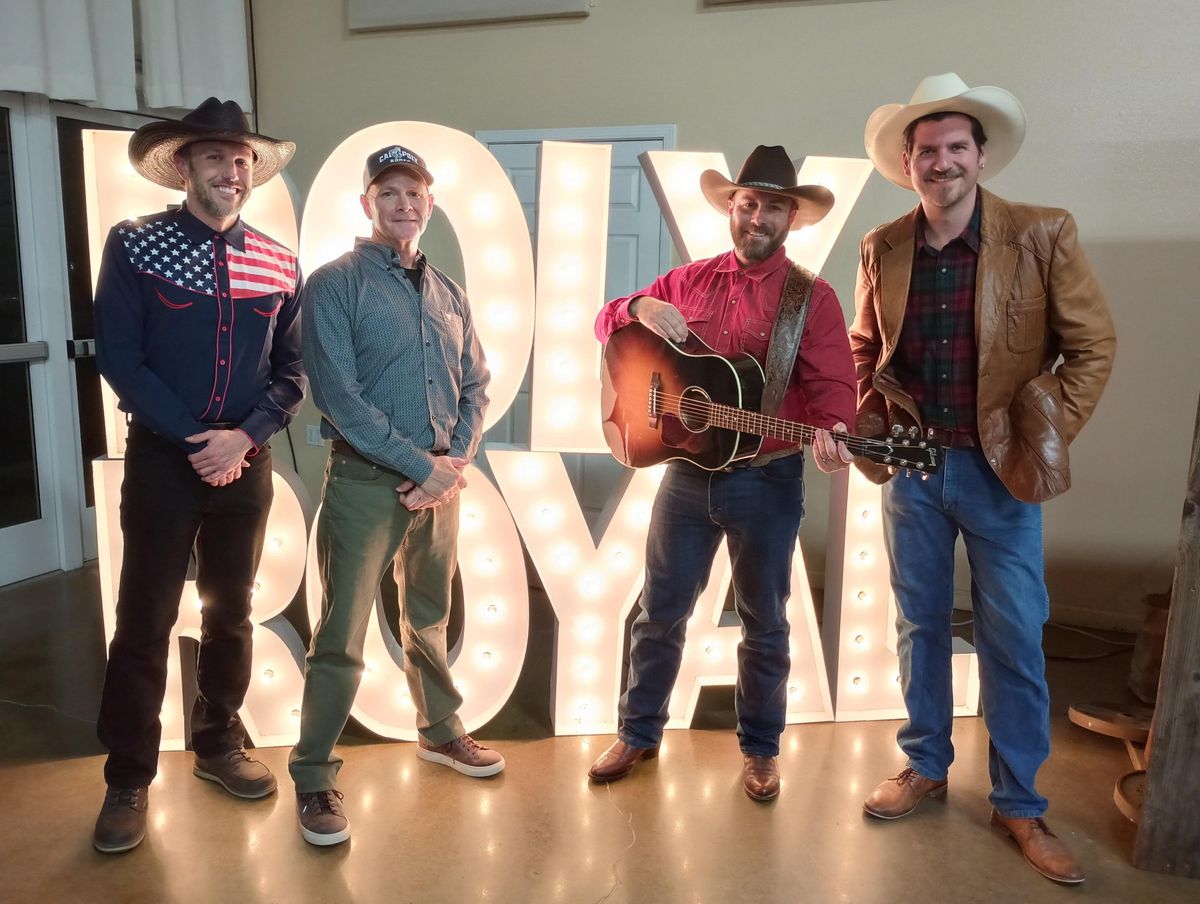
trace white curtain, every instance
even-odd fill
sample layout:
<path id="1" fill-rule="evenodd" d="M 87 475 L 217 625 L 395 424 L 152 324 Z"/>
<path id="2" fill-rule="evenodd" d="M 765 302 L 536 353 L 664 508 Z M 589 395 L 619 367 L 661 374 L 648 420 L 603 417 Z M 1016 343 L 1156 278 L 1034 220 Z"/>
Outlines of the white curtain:
<path id="1" fill-rule="evenodd" d="M 172 108 L 191 109 L 210 96 L 237 101 L 247 112 L 251 109 L 246 26 L 244 0 L 138 0 L 143 70 L 143 90 L 146 106 L 155 109 Z"/>
<path id="2" fill-rule="evenodd" d="M 29 92 L 112 110 L 188 110 L 210 96 L 235 100 L 249 112 L 251 107 L 244 0 L 0 0 L 0 91 Z M 142 102 L 139 106 L 136 61 L 139 51 L 142 61 Z"/>
<path id="3" fill-rule="evenodd" d="M 43 94 L 55 99 L 74 101 L 108 109 L 137 110 L 133 15 L 130 0 L 0 0 L 0 90 Z"/>

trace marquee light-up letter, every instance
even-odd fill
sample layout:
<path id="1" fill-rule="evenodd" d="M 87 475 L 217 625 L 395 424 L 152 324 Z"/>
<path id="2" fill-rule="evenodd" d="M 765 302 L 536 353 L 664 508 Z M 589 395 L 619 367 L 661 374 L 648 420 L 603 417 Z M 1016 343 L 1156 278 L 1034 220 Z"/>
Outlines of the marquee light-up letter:
<path id="1" fill-rule="evenodd" d="M 263 554 L 255 579 L 252 603 L 254 657 L 251 683 L 240 715 L 255 743 L 264 746 L 294 744 L 298 729 L 297 711 L 302 692 L 302 679 L 296 663 L 302 652 L 302 642 L 288 621 L 278 617 L 295 596 L 305 571 L 305 511 L 307 495 L 295 475 L 273 474 L 274 499 L 269 517 Z M 98 550 L 106 644 L 111 642 L 116 627 L 116 602 L 123 551 L 119 512 L 120 489 L 124 471 L 123 459 L 100 458 L 93 462 L 98 520 Z M 178 618 L 172 632 L 167 665 L 167 691 L 160 717 L 162 724 L 162 749 L 184 749 L 185 742 L 179 637 L 199 640 L 202 602 L 193 579 L 185 583 Z"/>
<path id="2" fill-rule="evenodd" d="M 825 613 L 823 631 L 825 648 L 830 654 L 830 672 L 838 721 L 904 718 L 906 714 L 900 690 L 895 628 L 896 608 L 891 588 L 881 515 L 881 490 L 853 468 L 833 475 L 828 536 Z M 971 645 L 956 637 L 952 658 L 955 716 L 977 715 L 979 684 L 977 657 Z M 898 475 L 892 479 L 918 479 Z"/>
<path id="3" fill-rule="evenodd" d="M 454 682 L 465 700 L 458 713 L 468 732 L 478 729 L 499 711 L 515 687 L 524 661 L 528 634 L 528 580 L 518 534 L 509 511 L 496 488 L 472 465 L 465 472 L 469 484 L 460 495 L 460 524 L 458 558 L 465 607 L 463 631 L 450 657 Z M 361 724 L 384 737 L 416 741 L 416 714 L 403 670 L 403 650 L 381 618 L 382 606 L 377 598 L 371 612 L 364 649 L 364 670 L 352 713 Z M 310 624 L 317 626 L 321 612 L 321 591 L 314 530 L 309 545 L 306 595 Z"/>
<path id="4" fill-rule="evenodd" d="M 601 428 L 599 366 L 600 346 L 595 340 L 591 326 L 604 298 L 608 221 L 611 145 L 543 141 L 540 152 L 536 332 L 538 340 L 534 345 L 532 395 L 537 402 L 531 409 L 531 448 L 536 451 L 608 452 Z"/>
<path id="5" fill-rule="evenodd" d="M 352 249 L 355 236 L 370 236 L 370 224 L 360 206 L 364 162 L 370 153 L 390 144 L 402 144 L 424 157 L 434 178 L 433 193 L 436 206 L 445 213 L 459 241 L 473 318 L 486 354 L 492 378 L 488 391 L 491 401 L 485 417 L 484 430 L 493 425 L 508 410 L 523 381 L 533 337 L 534 276 L 531 244 L 521 205 L 500 164 L 482 144 L 461 131 L 430 123 L 399 121 L 374 125 L 352 134 L 333 150 L 318 172 L 310 190 L 301 229 L 300 262 L 306 274 Z"/>
<path id="6" fill-rule="evenodd" d="M 732 570 L 726 547 L 723 543 L 714 561 L 709 581 L 687 626 L 687 638 L 680 670 L 669 704 L 668 728 L 686 728 L 691 725 L 702 687 L 735 684 L 737 679 L 737 646 L 741 640 L 742 628 L 736 614 L 722 612 L 732 578 Z M 792 626 L 791 666 L 787 688 L 786 720 L 788 724 L 832 720 L 833 710 L 809 584 L 801 556 L 794 558 L 791 580 L 792 597 L 787 606 L 787 614 Z M 799 631 L 795 623 L 797 619 L 803 623 Z"/>
<path id="7" fill-rule="evenodd" d="M 653 498 L 662 474 L 661 467 L 635 471 L 626 492 L 610 501 L 611 516 L 599 545 L 593 543 L 560 454 L 490 449 L 488 460 L 511 509 L 558 618 L 556 642 L 553 713 L 556 734 L 586 734 L 615 731 L 625 620 L 641 588 L 646 534 Z"/>

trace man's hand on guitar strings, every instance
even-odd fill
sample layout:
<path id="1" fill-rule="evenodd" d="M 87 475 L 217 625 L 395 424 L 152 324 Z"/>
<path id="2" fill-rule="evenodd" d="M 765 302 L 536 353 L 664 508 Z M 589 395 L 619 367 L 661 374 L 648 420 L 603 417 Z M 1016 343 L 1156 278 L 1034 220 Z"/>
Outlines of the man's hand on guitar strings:
<path id="1" fill-rule="evenodd" d="M 833 426 L 832 431 L 820 428 L 816 430 L 812 446 L 813 457 L 818 469 L 824 473 L 831 473 L 845 468 L 853 461 L 853 456 L 844 441 L 835 440 L 834 435 L 838 433 L 845 434 L 849 431 L 842 421 Z"/>
<path id="2" fill-rule="evenodd" d="M 631 302 L 629 309 L 630 316 L 637 320 L 656 334 L 676 343 L 683 343 L 688 337 L 688 328 L 684 315 L 674 306 L 667 302 L 648 296 L 639 296 Z"/>

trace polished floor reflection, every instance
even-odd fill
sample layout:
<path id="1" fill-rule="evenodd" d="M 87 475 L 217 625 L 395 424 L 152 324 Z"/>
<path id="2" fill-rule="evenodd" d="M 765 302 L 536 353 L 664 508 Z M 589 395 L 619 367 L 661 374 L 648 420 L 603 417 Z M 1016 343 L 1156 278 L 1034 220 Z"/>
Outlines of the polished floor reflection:
<path id="1" fill-rule="evenodd" d="M 979 719 L 958 719 L 949 795 L 894 823 L 862 816 L 861 800 L 875 783 L 899 767 L 892 722 L 792 725 L 783 738 L 783 795 L 772 805 L 755 804 L 741 791 L 736 740 L 726 727 L 669 732 L 660 759 L 641 764 L 628 779 L 610 786 L 589 786 L 585 770 L 609 738 L 547 738 L 538 718 L 510 714 L 479 734 L 504 752 L 509 768 L 495 779 L 470 779 L 415 758 L 413 745 L 349 739 L 340 785 L 354 830 L 350 843 L 322 850 L 307 845 L 298 834 L 284 748 L 262 749 L 259 754 L 281 777 L 281 794 L 261 801 L 239 801 L 192 775 L 190 753 L 166 753 L 150 796 L 150 829 L 144 845 L 127 855 L 103 856 L 90 849 L 90 832 L 102 795 L 101 761 L 90 733 L 102 663 L 94 574 L 85 571 L 0 592 L 0 698 L 47 708 L 0 703 L 0 768 L 9 807 L 0 829 L 5 874 L 0 901 L 209 902 L 218 900 L 313 902 L 734 902 L 1058 901 L 1079 893 L 1100 901 L 1195 902 L 1200 888 L 1194 881 L 1140 872 L 1129 864 L 1135 830 L 1111 804 L 1113 781 L 1130 767 L 1121 744 L 1076 728 L 1064 716 L 1070 701 L 1120 696 L 1129 656 L 1051 664 L 1054 754 L 1039 780 L 1051 800 L 1050 825 L 1075 848 L 1090 877 L 1080 893 L 1056 887 L 1025 867 L 1014 845 L 988 827 L 986 735 Z M 707 702 L 705 725 L 728 724 L 729 696 L 717 692 Z M 1048 634 L 1046 646 L 1080 654 L 1098 649 L 1087 639 Z"/>

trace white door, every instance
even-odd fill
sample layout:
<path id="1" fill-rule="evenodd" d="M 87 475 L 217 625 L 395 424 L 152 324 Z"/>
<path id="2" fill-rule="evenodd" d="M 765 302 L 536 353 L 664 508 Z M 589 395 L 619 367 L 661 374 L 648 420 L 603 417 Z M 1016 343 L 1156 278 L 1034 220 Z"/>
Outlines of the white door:
<path id="1" fill-rule="evenodd" d="M 544 140 L 573 141 L 611 144 L 612 149 L 605 299 L 619 297 L 646 285 L 670 267 L 670 239 L 652 191 L 637 159 L 645 151 L 674 149 L 675 126 L 661 126 L 544 130 L 477 133 L 476 138 L 486 145 L 509 175 L 524 210 L 536 254 L 536 214 L 538 145 Z M 616 482 L 626 476 L 626 470 L 607 454 L 567 454 L 563 457 L 589 526 L 604 508 Z M 509 412 L 489 431 L 487 438 L 495 442 L 527 444 L 529 440 L 530 375 L 527 368 L 525 381 Z"/>
<path id="2" fill-rule="evenodd" d="M 33 189 L 38 154 L 28 132 L 25 101 L 18 95 L 0 94 L 0 430 L 0 586 L 59 568 L 61 557 L 55 458 L 51 422 L 54 388 L 50 374 L 56 329 L 46 321 L 38 274 L 38 232 Z"/>

